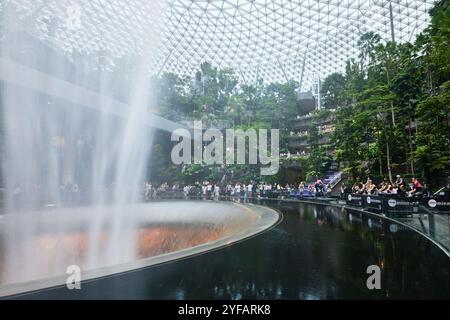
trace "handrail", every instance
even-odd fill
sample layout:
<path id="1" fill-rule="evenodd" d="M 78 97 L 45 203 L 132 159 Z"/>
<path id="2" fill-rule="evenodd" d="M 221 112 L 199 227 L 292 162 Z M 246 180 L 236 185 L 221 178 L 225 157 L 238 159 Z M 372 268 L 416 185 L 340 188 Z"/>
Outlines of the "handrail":
<path id="1" fill-rule="evenodd" d="M 330 182 L 329 185 L 330 185 L 330 189 L 333 189 L 342 179 L 342 173 L 341 171 L 337 173 Z"/>
<path id="2" fill-rule="evenodd" d="M 433 196 L 435 196 L 439 195 L 440 192 L 446 188 L 445 186 L 441 188 L 434 193 L 433 192 Z"/>

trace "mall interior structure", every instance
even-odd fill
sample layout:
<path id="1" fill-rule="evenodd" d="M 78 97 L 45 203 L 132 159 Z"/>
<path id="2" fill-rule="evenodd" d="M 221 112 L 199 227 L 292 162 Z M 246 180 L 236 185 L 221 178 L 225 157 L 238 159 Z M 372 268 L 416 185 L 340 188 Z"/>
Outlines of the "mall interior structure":
<path id="1" fill-rule="evenodd" d="M 107 0 L 6 0 L 0 1 L 0 245 L 0 299 L 442 299 L 450 299 L 450 89 L 449 1 L 417 0 Z M 204 162 L 175 163 L 173 159 L 174 145 L 186 141 L 190 147 L 182 155 L 190 159 L 224 137 L 228 130 L 247 132 L 243 145 L 252 149 L 251 134 L 265 129 L 279 132 L 279 151 L 276 155 L 272 140 L 266 142 L 280 168 L 272 175 L 261 174 L 262 162 L 251 163 L 248 150 L 243 153 L 244 164 L 222 161 L 210 165 Z M 214 155 L 240 152 L 234 143 L 215 149 Z M 372 286 L 367 283 L 369 266 L 381 276 Z M 210 128 L 220 133 L 213 139 L 205 139 Z M 202 124 L 199 137 L 194 134 L 198 122 Z M 256 147 L 261 148 L 262 138 L 258 135 Z"/>

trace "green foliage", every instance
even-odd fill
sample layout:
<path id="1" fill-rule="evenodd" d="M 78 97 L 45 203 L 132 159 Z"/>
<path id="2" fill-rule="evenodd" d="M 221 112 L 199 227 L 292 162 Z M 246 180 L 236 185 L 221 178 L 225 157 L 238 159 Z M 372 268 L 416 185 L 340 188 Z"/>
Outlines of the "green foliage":
<path id="1" fill-rule="evenodd" d="M 414 152 L 414 156 L 422 165 L 429 175 L 434 174 L 441 174 L 449 171 L 450 155 L 450 80 L 441 85 L 440 93 L 434 96 L 428 96 L 420 102 L 416 110 L 417 116 L 420 120 L 416 142 L 418 146 Z"/>
<path id="2" fill-rule="evenodd" d="M 432 17 L 430 26 L 412 43 L 397 44 L 392 42 L 381 44 L 378 37 L 372 33 L 363 35 L 359 41 L 361 62 L 349 61 L 346 68 L 344 101 L 346 105 L 336 111 L 336 128 L 333 139 L 336 148 L 335 157 L 343 166 L 345 171 L 352 174 L 354 178 L 365 174 L 383 176 L 392 171 L 405 174 L 425 176 L 431 184 L 434 177 L 448 176 L 450 172 L 450 81 L 450 9 L 448 0 L 438 2 L 430 13 Z"/>
<path id="3" fill-rule="evenodd" d="M 425 176 L 430 182 L 433 176 L 449 176 L 450 169 L 450 9 L 448 0 L 440 0 L 430 12 L 431 22 L 428 28 L 412 43 L 381 42 L 381 38 L 373 32 L 363 34 L 358 42 L 360 50 L 359 61 L 348 60 L 344 75 L 334 72 L 324 80 L 321 90 L 325 109 L 314 113 L 309 132 L 310 155 L 301 160 L 282 160 L 286 166 L 296 161 L 301 161 L 302 177 L 323 175 L 333 160 L 337 160 L 344 171 L 350 173 L 354 180 L 365 175 L 384 177 L 396 173 Z M 239 84 L 233 70 L 216 68 L 206 61 L 201 66 L 193 78 L 164 74 L 155 81 L 157 96 L 156 103 L 164 116 L 172 120 L 201 119 L 207 127 L 222 123 L 226 127 L 247 129 L 252 128 L 280 128 L 281 153 L 287 151 L 286 139 L 293 118 L 298 114 L 297 92 L 299 85 L 296 81 L 265 84 L 260 80 L 252 84 Z M 224 172 L 224 168 L 193 165 L 184 168 L 183 177 L 194 180 L 202 178 L 217 180 Z M 318 142 L 326 136 L 318 131 L 318 123 L 331 116 L 335 117 L 335 130 L 330 143 L 334 150 L 333 159 L 328 155 L 330 148 Z M 260 179 L 258 166 L 226 166 L 231 176 L 245 180 Z M 279 175 L 270 178 L 282 179 L 284 173 L 281 169 Z M 167 168 L 159 168 L 160 172 L 172 172 Z M 337 110 L 332 115 L 329 109 Z"/>
<path id="4" fill-rule="evenodd" d="M 182 177 L 180 167 L 173 165 L 168 156 L 161 145 L 157 143 L 153 147 L 151 154 L 151 158 L 149 162 L 148 173 L 148 179 L 153 182 L 160 183 L 167 181 L 172 181 L 170 182 L 179 181 L 183 178 Z"/>
<path id="5" fill-rule="evenodd" d="M 325 108 L 332 109 L 336 109 L 344 104 L 345 100 L 345 95 L 344 97 L 345 89 L 345 79 L 343 75 L 339 73 L 333 73 L 326 78 L 322 84 L 321 88 L 321 92 L 323 99 L 323 104 Z"/>
<path id="6" fill-rule="evenodd" d="M 362 69 L 365 64 L 372 62 L 370 61 L 373 60 L 374 56 L 374 49 L 377 44 L 381 41 L 381 37 L 373 32 L 368 32 L 364 34 L 363 34 L 358 41 L 357 44 L 360 49 L 360 54 L 359 56 L 361 60 L 360 64 Z"/>

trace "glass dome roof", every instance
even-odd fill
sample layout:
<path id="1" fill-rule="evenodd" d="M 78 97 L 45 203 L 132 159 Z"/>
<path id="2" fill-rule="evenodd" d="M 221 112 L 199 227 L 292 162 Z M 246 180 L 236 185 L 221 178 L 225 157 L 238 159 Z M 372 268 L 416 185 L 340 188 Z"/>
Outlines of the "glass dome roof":
<path id="1" fill-rule="evenodd" d="M 243 83 L 254 83 L 259 77 L 266 82 L 294 79 L 301 82 L 303 88 L 309 88 L 314 79 L 338 71 L 343 71 L 347 60 L 358 56 L 357 41 L 361 34 L 370 31 L 377 33 L 385 40 L 391 40 L 391 14 L 395 41 L 413 41 L 416 34 L 422 31 L 428 22 L 428 11 L 433 5 L 433 0 L 222 0 L 40 0 L 3 0 L 0 9 L 6 13 L 10 7 L 19 24 L 35 36 L 60 47 L 69 54 L 77 51 L 86 53 L 101 52 L 115 58 L 131 55 L 143 55 L 149 61 L 151 72 L 156 74 L 163 71 L 192 75 L 202 62 L 208 61 L 222 68 L 232 67 Z"/>

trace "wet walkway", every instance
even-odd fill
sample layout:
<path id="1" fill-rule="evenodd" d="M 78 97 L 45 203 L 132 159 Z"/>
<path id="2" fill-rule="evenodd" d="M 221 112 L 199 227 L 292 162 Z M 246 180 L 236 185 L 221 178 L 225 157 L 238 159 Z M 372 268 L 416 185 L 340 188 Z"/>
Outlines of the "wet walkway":
<path id="1" fill-rule="evenodd" d="M 450 214 L 430 214 L 424 213 L 422 214 L 418 214 L 411 218 L 403 218 L 398 220 L 411 226 L 430 237 L 446 248 L 450 255 Z"/>
<path id="2" fill-rule="evenodd" d="M 446 251 L 448 256 L 450 257 L 450 214 L 443 214 L 432 212 L 422 206 L 419 207 L 419 212 L 411 217 L 403 218 L 392 218 L 413 228 L 437 242 Z M 291 199 L 283 199 L 284 202 L 295 202 L 327 204 L 331 204 L 339 207 L 359 210 L 363 210 L 360 208 L 354 208 L 346 204 L 346 202 L 335 198 L 323 197 L 319 197 L 315 198 L 306 198 L 301 200 Z M 378 214 L 372 213 L 374 215 Z"/>
<path id="3" fill-rule="evenodd" d="M 448 255 L 450 256 L 450 214 L 443 214 L 430 212 L 429 210 L 420 206 L 419 209 L 419 213 L 415 214 L 411 217 L 403 218 L 394 218 L 397 220 L 408 225 L 431 238 L 442 246 L 446 250 Z M 338 200 L 330 198 L 322 198 L 312 201 L 314 202 L 336 204 L 347 208 L 345 201 Z"/>

